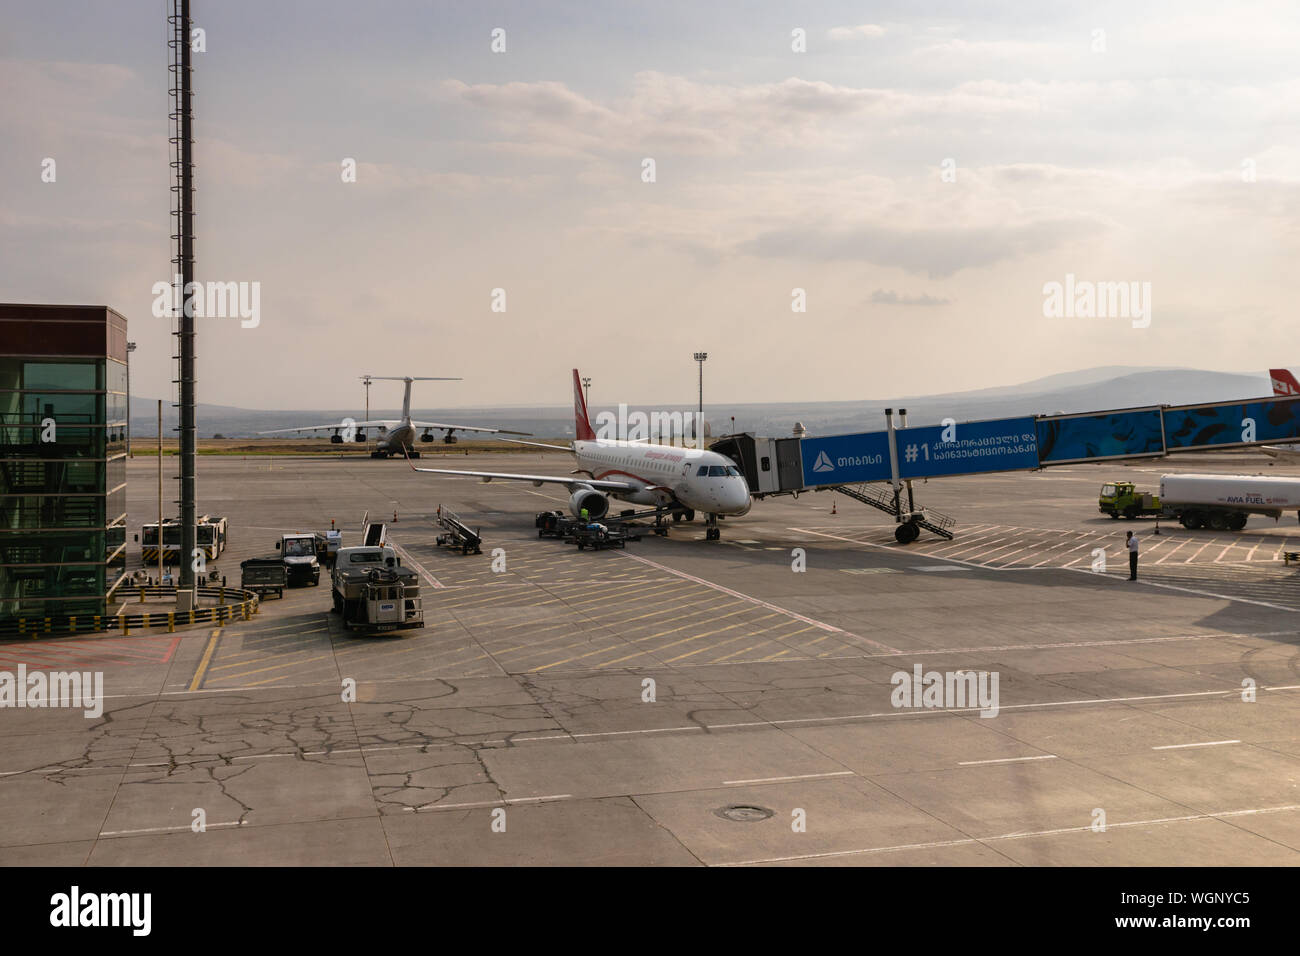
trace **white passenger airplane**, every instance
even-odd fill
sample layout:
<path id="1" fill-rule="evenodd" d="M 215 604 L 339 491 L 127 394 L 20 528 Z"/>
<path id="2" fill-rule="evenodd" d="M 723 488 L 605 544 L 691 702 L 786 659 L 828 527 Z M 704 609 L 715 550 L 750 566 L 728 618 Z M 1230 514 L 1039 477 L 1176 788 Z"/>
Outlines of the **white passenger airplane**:
<path id="1" fill-rule="evenodd" d="M 716 452 L 645 442 L 599 439 L 592 428 L 577 369 L 573 370 L 576 438 L 569 447 L 531 442 L 520 442 L 574 453 L 577 468 L 568 476 L 483 472 L 411 467 L 420 472 L 492 480 L 528 481 L 539 487 L 546 483 L 562 484 L 570 494 L 569 509 L 577 518 L 585 513 L 595 521 L 608 514 L 610 497 L 655 508 L 657 521 L 669 514 L 692 521 L 696 511 L 705 514 L 708 540 L 720 539 L 717 516 L 744 516 L 752 506 L 748 484 L 733 461 Z"/>
<path id="2" fill-rule="evenodd" d="M 371 452 L 371 458 L 386 458 L 405 453 L 416 459 L 421 455 L 413 449 L 417 429 L 421 429 L 420 442 L 432 442 L 434 437 L 429 429 L 436 429 L 445 431 L 442 441 L 448 444 L 455 444 L 455 431 L 525 435 L 530 433 L 502 429 L 411 420 L 410 414 L 412 381 L 445 381 L 462 379 L 442 377 L 395 377 L 366 375 L 363 380 L 380 381 L 384 380 L 401 381 L 405 383 L 401 420 L 344 421 L 325 425 L 306 426 L 259 432 L 260 435 L 328 430 L 332 430 L 331 442 L 336 444 L 351 440 L 361 443 L 366 441 L 365 428 L 376 427 L 379 436 L 375 450 Z"/>
<path id="3" fill-rule="evenodd" d="M 1293 397 L 1300 396 L 1300 384 L 1290 369 L 1269 369 L 1273 393 L 1276 397 Z M 1295 461 L 1300 460 L 1300 444 L 1260 446 L 1260 450 L 1270 457 L 1284 461 Z"/>

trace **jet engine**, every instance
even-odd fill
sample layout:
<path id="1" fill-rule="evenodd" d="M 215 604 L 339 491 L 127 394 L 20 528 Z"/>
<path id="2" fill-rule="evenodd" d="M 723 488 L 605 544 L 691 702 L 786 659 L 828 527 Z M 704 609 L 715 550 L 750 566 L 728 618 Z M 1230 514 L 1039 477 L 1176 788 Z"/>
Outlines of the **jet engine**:
<path id="1" fill-rule="evenodd" d="M 366 441 L 366 437 L 364 431 L 357 430 L 353 440 L 357 443 L 363 443 Z"/>
<path id="2" fill-rule="evenodd" d="M 419 440 L 423 443 L 429 443 L 434 441 L 434 436 L 430 432 L 426 431 L 421 434 Z"/>
<path id="3" fill-rule="evenodd" d="M 578 488 L 571 496 L 569 505 L 571 513 L 576 517 L 581 517 L 582 510 L 586 509 L 591 519 L 598 520 L 607 514 L 609 507 L 609 500 L 606 495 L 594 489 L 588 488 Z"/>

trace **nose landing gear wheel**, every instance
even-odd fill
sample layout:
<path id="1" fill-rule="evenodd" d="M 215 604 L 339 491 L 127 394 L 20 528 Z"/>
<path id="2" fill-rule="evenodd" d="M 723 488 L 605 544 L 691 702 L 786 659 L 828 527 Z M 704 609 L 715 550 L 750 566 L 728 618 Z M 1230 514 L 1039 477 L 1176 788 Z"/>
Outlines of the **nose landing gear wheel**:
<path id="1" fill-rule="evenodd" d="M 711 527 L 706 530 L 706 540 L 720 540 L 720 529 L 716 527 Z"/>
<path id="2" fill-rule="evenodd" d="M 913 542 L 919 537 L 920 529 L 917 525 L 911 522 L 905 522 L 897 526 L 895 532 L 896 541 L 901 544 L 907 544 Z"/>

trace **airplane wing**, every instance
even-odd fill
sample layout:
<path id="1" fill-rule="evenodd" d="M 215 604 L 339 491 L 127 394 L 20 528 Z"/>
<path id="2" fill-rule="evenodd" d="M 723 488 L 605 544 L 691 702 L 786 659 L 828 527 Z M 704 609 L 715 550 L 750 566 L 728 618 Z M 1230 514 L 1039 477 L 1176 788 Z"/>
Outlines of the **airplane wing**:
<path id="1" fill-rule="evenodd" d="M 502 434 L 528 435 L 532 433 L 527 432 L 504 429 L 431 422 L 412 420 L 411 425 L 418 428 L 425 428 L 444 429 L 454 431 L 465 431 Z"/>
<path id="2" fill-rule="evenodd" d="M 624 482 L 586 478 L 576 475 L 562 476 L 469 471 L 416 467 L 412 462 L 411 466 L 414 471 L 458 477 L 477 478 L 485 482 L 495 480 L 526 481 L 538 486 L 548 483 L 562 484 L 568 487 L 582 486 L 601 490 L 618 491 L 634 490 L 643 486 Z"/>
<path id="3" fill-rule="evenodd" d="M 546 443 L 528 441 L 506 438 L 501 441 L 533 447 L 538 447 L 572 453 L 573 449 L 571 446 L 562 446 Z"/>
<path id="4" fill-rule="evenodd" d="M 372 420 L 370 421 L 340 422 L 327 424 L 262 431 L 256 433 L 261 435 L 294 432 L 316 431 L 330 429 L 337 429 L 341 430 L 350 427 L 364 428 L 369 427 L 391 427 L 402 424 L 397 420 Z"/>

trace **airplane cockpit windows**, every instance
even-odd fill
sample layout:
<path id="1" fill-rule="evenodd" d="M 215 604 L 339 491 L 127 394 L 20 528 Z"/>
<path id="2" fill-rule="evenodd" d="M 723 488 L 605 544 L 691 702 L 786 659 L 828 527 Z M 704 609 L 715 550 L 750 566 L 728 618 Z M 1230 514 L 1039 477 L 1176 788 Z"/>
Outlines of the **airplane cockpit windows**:
<path id="1" fill-rule="evenodd" d="M 697 477 L 707 477 L 709 474 L 709 466 L 701 465 L 698 470 L 696 474 Z"/>

